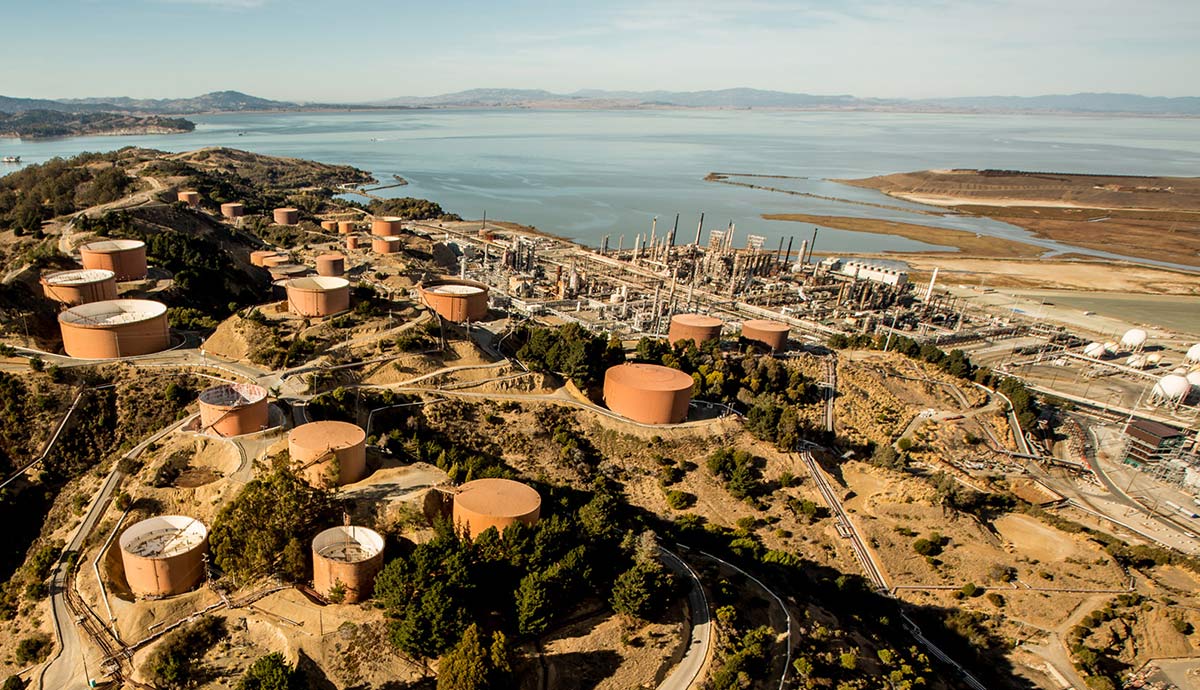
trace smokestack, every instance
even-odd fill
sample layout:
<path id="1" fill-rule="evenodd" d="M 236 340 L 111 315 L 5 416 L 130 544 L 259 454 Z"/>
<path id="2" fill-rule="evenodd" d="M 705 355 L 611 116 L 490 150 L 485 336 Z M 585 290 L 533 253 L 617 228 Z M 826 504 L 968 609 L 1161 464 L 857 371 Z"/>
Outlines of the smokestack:
<path id="1" fill-rule="evenodd" d="M 652 227 L 651 232 L 649 238 L 649 245 L 652 249 L 654 247 L 656 235 L 656 231 L 657 215 L 652 220 Z"/>
<path id="2" fill-rule="evenodd" d="M 785 256 L 785 262 L 790 260 L 794 238 L 794 237 L 789 237 L 787 249 Z"/>
<path id="3" fill-rule="evenodd" d="M 624 236 L 623 234 L 619 236 L 617 253 L 618 252 L 619 255 L 621 253 L 623 249 L 623 244 Z"/>
<path id="4" fill-rule="evenodd" d="M 704 217 L 703 211 L 700 215 L 694 246 L 699 246 L 700 244 L 702 232 Z"/>
<path id="5" fill-rule="evenodd" d="M 935 267 L 931 276 L 930 282 L 924 297 L 924 301 L 930 301 L 935 284 L 938 273 L 938 267 Z"/>
<path id="6" fill-rule="evenodd" d="M 669 247 L 673 247 L 675 242 L 676 233 L 678 228 L 679 218 L 680 214 L 676 213 L 675 219 L 673 227 L 671 231 L 668 236 L 667 245 Z"/>
<path id="7" fill-rule="evenodd" d="M 777 251 L 776 257 L 775 258 L 775 262 L 778 263 L 781 259 L 783 247 L 783 239 L 784 238 L 780 237 L 779 244 Z"/>
<path id="8" fill-rule="evenodd" d="M 805 265 L 805 255 L 806 255 L 809 242 L 807 239 L 803 239 L 799 251 L 799 256 L 797 262 L 797 266 L 801 267 Z"/>
<path id="9" fill-rule="evenodd" d="M 818 232 L 818 228 L 814 227 L 813 233 L 812 240 L 809 246 L 809 258 L 811 259 L 812 254 L 815 249 L 815 244 Z"/>

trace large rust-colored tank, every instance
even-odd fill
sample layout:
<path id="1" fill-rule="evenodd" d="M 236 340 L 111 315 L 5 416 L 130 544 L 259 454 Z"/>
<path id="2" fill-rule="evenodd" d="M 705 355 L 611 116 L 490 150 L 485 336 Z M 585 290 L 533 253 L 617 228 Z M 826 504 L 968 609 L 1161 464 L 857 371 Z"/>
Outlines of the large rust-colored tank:
<path id="1" fill-rule="evenodd" d="M 234 219 L 242 217 L 245 215 L 245 209 L 244 204 L 237 202 L 229 202 L 227 203 L 223 203 L 220 208 L 222 216 L 229 219 Z"/>
<path id="2" fill-rule="evenodd" d="M 155 516 L 130 526 L 120 537 L 119 541 L 125 577 L 134 596 L 155 598 L 181 594 L 194 588 L 204 577 L 204 558 L 208 545 L 206 526 L 194 518 L 176 515 Z"/>
<path id="3" fill-rule="evenodd" d="M 148 272 L 145 243 L 139 240 L 125 239 L 117 239 L 92 242 L 79 247 L 83 267 L 87 269 L 99 269 L 113 271 L 118 282 L 144 279 Z"/>
<path id="4" fill-rule="evenodd" d="M 352 235 L 346 237 L 345 241 L 345 245 L 348 250 L 355 250 L 359 248 L 359 237 Z"/>
<path id="5" fill-rule="evenodd" d="M 488 313 L 488 286 L 482 283 L 461 279 L 445 278 L 419 284 L 418 289 L 422 302 L 445 319 L 457 323 L 482 320 Z"/>
<path id="6" fill-rule="evenodd" d="M 313 587 L 321 596 L 330 597 L 338 587 L 342 590 L 340 602 L 347 604 L 361 602 L 371 597 L 375 579 L 382 567 L 383 561 L 384 540 L 380 534 L 368 528 L 355 526 L 339 526 L 321 532 L 313 539 Z"/>
<path id="7" fill-rule="evenodd" d="M 117 284 L 113 271 L 102 269 L 77 269 L 49 273 L 42 276 L 40 280 L 44 296 L 49 299 L 68 305 L 76 305 L 100 301 L 117 299 Z"/>
<path id="8" fill-rule="evenodd" d="M 338 228 L 338 222 L 333 220 L 322 220 L 320 223 L 322 229 L 326 231 L 332 232 L 336 232 Z"/>
<path id="9" fill-rule="evenodd" d="M 185 190 L 177 192 L 177 200 L 186 204 L 191 207 L 195 207 L 199 205 L 200 199 L 200 195 L 197 191 L 191 190 Z"/>
<path id="10" fill-rule="evenodd" d="M 349 309 L 350 300 L 349 293 L 349 283 L 346 279 L 338 277 L 312 276 L 300 278 L 295 278 L 288 281 L 287 286 L 288 303 L 292 311 L 300 316 L 321 317 L 337 314 Z"/>
<path id="11" fill-rule="evenodd" d="M 464 531 L 473 538 L 489 528 L 494 527 L 502 533 L 508 526 L 519 522 L 528 525 L 536 524 L 540 516 L 541 499 L 537 491 L 528 485 L 514 480 L 495 478 L 485 478 L 468 482 L 462 485 L 454 496 L 452 511 L 453 522 L 457 530 Z"/>
<path id="12" fill-rule="evenodd" d="M 156 301 L 129 299 L 117 299 L 78 305 L 61 312 L 58 317 L 65 352 L 72 357 L 86 359 L 105 359 L 149 354 L 167 349 L 170 343 L 166 306 Z"/>
<path id="13" fill-rule="evenodd" d="M 348 235 L 354 232 L 356 224 L 352 221 L 338 221 L 337 226 L 338 232 L 343 235 Z"/>
<path id="14" fill-rule="evenodd" d="M 227 437 L 237 436 L 257 432 L 266 428 L 269 422 L 268 398 L 266 389 L 255 384 L 240 383 L 236 384 L 221 384 L 206 389 L 200 393 L 199 400 L 201 431 Z"/>
<path id="15" fill-rule="evenodd" d="M 291 255 L 281 252 L 273 252 L 275 253 L 261 257 L 261 266 L 268 268 L 280 265 L 292 263 Z"/>
<path id="16" fill-rule="evenodd" d="M 301 277 L 307 274 L 310 270 L 308 266 L 301 264 L 285 264 L 273 265 L 267 269 L 270 274 L 273 281 Z"/>
<path id="17" fill-rule="evenodd" d="M 273 210 L 273 220 L 276 225 L 296 225 L 299 221 L 299 209 L 288 207 L 278 208 Z"/>
<path id="18" fill-rule="evenodd" d="M 719 318 L 697 314 L 676 314 L 671 320 L 668 335 L 668 341 L 673 345 L 678 341 L 690 339 L 698 346 L 706 341 L 719 339 L 723 323 Z"/>
<path id="19" fill-rule="evenodd" d="M 783 350 L 786 346 L 790 329 L 786 324 L 769 320 L 747 320 L 742 323 L 742 338 L 769 348 L 773 353 Z"/>
<path id="20" fill-rule="evenodd" d="M 301 425 L 291 430 L 288 436 L 289 452 L 294 470 L 310 485 L 318 487 L 338 486 L 355 482 L 365 476 L 366 466 L 365 443 L 366 436 L 363 429 L 354 424 L 338 421 L 319 421 Z"/>
<path id="21" fill-rule="evenodd" d="M 372 235 L 386 237 L 395 236 L 400 233 L 402 225 L 402 219 L 398 217 L 381 217 L 372 220 L 371 231 Z"/>
<path id="22" fill-rule="evenodd" d="M 686 421 L 693 383 L 692 377 L 677 369 L 658 365 L 638 363 L 627 363 L 611 367 L 606 371 L 603 392 L 605 402 L 610 410 L 630 419 L 645 424 L 666 424 Z"/>
<path id="23" fill-rule="evenodd" d="M 402 247 L 402 242 L 400 238 L 396 237 L 372 237 L 372 249 L 375 253 L 382 254 L 391 254 L 398 253 Z"/>
<path id="24" fill-rule="evenodd" d="M 339 253 L 327 253 L 315 257 L 316 271 L 319 276 L 334 277 L 338 277 L 344 275 L 345 261 L 345 256 Z"/>

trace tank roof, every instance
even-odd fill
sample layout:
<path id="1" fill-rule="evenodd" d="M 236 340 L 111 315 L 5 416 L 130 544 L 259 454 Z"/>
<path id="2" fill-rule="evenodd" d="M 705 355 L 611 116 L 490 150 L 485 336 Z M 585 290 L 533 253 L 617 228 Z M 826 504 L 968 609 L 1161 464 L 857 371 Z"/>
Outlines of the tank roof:
<path id="1" fill-rule="evenodd" d="M 42 276 L 42 281 L 52 285 L 78 285 L 99 282 L 115 278 L 115 272 L 104 269 L 72 269 L 49 273 Z"/>
<path id="2" fill-rule="evenodd" d="M 323 557 L 330 560 L 353 563 L 369 560 L 383 551 L 384 541 L 380 534 L 368 528 L 356 526 L 338 526 L 320 532 L 313 540 L 312 545 L 314 552 Z"/>
<path id="3" fill-rule="evenodd" d="M 204 541 L 208 531 L 204 524 L 192 517 L 175 515 L 153 517 L 134 524 L 125 531 L 120 538 L 120 546 L 123 551 L 145 558 L 159 559 L 172 557 L 189 551 Z"/>
<path id="4" fill-rule="evenodd" d="M 60 322 L 87 328 L 102 328 L 140 322 L 166 314 L 167 306 L 157 301 L 133 299 L 117 299 L 88 303 L 75 306 L 61 312 L 58 317 Z"/>
<path id="5" fill-rule="evenodd" d="M 465 295 L 478 294 L 485 291 L 481 288 L 473 285 L 453 284 L 438 284 L 425 289 L 428 293 L 447 295 Z"/>
<path id="6" fill-rule="evenodd" d="M 307 449 L 316 448 L 335 449 L 351 447 L 366 440 L 365 430 L 355 424 L 339 421 L 318 421 L 304 424 L 293 428 L 289 433 L 288 442 Z"/>
<path id="7" fill-rule="evenodd" d="M 266 398 L 267 392 L 265 388 L 254 384 L 244 383 L 224 384 L 213 386 L 202 391 L 199 395 L 199 401 L 207 405 L 226 407 L 239 407 L 256 403 Z"/>
<path id="8" fill-rule="evenodd" d="M 647 391 L 678 391 L 689 389 L 693 386 L 693 380 L 691 376 L 677 369 L 660 365 L 641 363 L 626 363 L 610 367 L 606 373 L 606 378 L 616 383 Z"/>
<path id="9" fill-rule="evenodd" d="M 524 483 L 512 480 L 499 478 L 485 478 L 471 481 L 462 485 L 454 499 L 460 506 L 475 513 L 497 517 L 521 517 L 540 507 L 541 499 L 537 491 Z"/>
<path id="10" fill-rule="evenodd" d="M 274 209 L 275 211 L 294 212 L 298 212 L 298 209 L 293 207 L 279 207 Z"/>
<path id="11" fill-rule="evenodd" d="M 671 321 L 683 325 L 708 328 L 718 327 L 723 325 L 723 321 L 714 317 L 705 315 L 689 313 L 679 314 L 672 317 Z"/>
<path id="12" fill-rule="evenodd" d="M 395 216 L 384 216 L 382 217 L 374 217 L 373 220 L 388 222 L 396 223 L 397 222 L 402 222 L 403 218 Z"/>
<path id="13" fill-rule="evenodd" d="M 113 239 L 109 240 L 96 241 L 81 245 L 80 249 L 92 252 L 103 253 L 108 253 L 136 249 L 145 247 L 145 243 L 139 240 L 129 239 Z"/>
<path id="14" fill-rule="evenodd" d="M 334 252 L 330 252 L 319 255 L 315 258 L 318 260 L 335 260 L 344 259 L 345 257 L 342 253 Z"/>
<path id="15" fill-rule="evenodd" d="M 791 330 L 789 326 L 780 322 L 769 320 L 747 320 L 742 323 L 743 328 L 749 328 L 761 331 L 778 332 L 783 332 Z"/>
<path id="16" fill-rule="evenodd" d="M 310 276 L 290 280 L 287 284 L 288 289 L 304 290 L 309 291 L 325 291 L 346 288 L 349 286 L 349 281 L 340 277 L 318 276 Z"/>

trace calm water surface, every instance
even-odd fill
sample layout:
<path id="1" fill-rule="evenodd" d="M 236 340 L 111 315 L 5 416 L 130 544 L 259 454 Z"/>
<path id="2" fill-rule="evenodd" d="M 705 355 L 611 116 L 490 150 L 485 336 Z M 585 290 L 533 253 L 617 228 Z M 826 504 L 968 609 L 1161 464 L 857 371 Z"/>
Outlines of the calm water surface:
<path id="1" fill-rule="evenodd" d="M 874 217 L 955 228 L 1034 242 L 1060 252 L 1073 249 L 1052 242 L 1033 240 L 1020 228 L 985 219 L 940 218 L 703 182 L 708 171 L 790 175 L 811 179 L 763 181 L 771 186 L 902 207 L 907 204 L 873 192 L 827 182 L 827 178 L 849 178 L 931 168 L 996 168 L 1071 172 L 1193 176 L 1200 173 L 1200 120 L 1069 116 L 723 111 L 568 111 L 424 110 L 317 113 L 224 114 L 193 117 L 197 131 L 180 135 L 77 138 L 47 141 L 0 140 L 0 153 L 21 155 L 24 163 L 132 145 L 175 151 L 218 145 L 360 167 L 387 183 L 395 173 L 410 181 L 408 186 L 381 191 L 382 195 L 426 197 L 467 218 L 487 217 L 521 222 L 595 246 L 607 234 L 613 247 L 623 233 L 626 246 L 658 216 L 660 233 L 681 213 L 679 241 L 693 240 L 700 211 L 706 212 L 705 233 L 734 221 L 740 246 L 747 233 L 764 235 L 773 249 L 781 237 L 809 237 L 813 226 L 761 220 L 760 214 L 792 212 Z M 934 249 L 940 247 L 902 238 L 822 229 L 816 249 L 835 252 Z"/>

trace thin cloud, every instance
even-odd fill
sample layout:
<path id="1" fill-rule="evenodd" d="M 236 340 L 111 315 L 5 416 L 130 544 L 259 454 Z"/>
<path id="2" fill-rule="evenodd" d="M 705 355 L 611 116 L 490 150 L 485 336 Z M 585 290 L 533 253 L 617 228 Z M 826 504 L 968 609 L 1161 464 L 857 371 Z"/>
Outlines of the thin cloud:
<path id="1" fill-rule="evenodd" d="M 268 4 L 271 0 L 151 0 L 154 2 L 165 4 L 188 5 L 197 5 L 237 10 L 248 10 L 260 8 Z"/>

